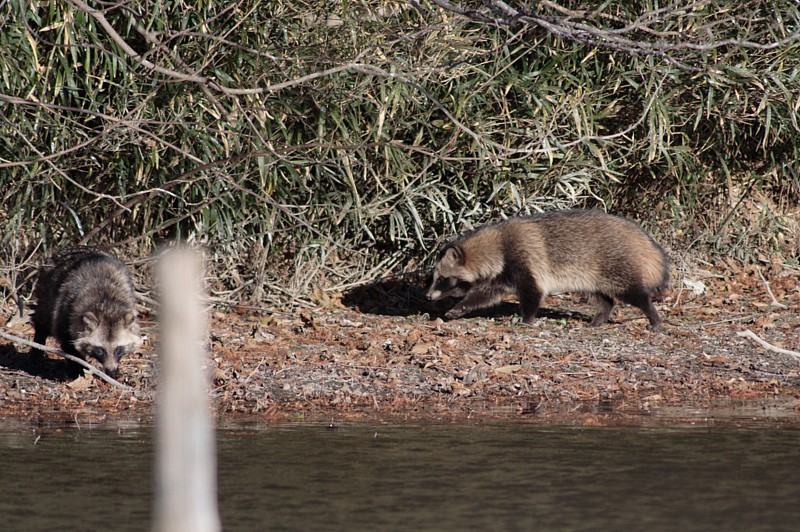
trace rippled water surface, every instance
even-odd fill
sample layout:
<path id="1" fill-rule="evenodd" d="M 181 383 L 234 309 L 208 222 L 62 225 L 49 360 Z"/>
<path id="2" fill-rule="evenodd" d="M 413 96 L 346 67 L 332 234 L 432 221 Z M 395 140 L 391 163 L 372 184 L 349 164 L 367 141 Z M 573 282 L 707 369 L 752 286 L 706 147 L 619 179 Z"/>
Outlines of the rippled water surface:
<path id="1" fill-rule="evenodd" d="M 486 425 L 344 425 L 332 430 L 323 425 L 299 425 L 263 428 L 238 428 L 218 431 L 220 505 L 224 530 L 800 530 L 800 430 L 795 427 L 708 427 L 582 428 L 516 423 L 495 423 Z M 102 429 L 83 427 L 43 433 L 40 439 L 28 429 L 0 429 L 0 459 L 2 467 L 0 510 L 1 530 L 147 530 L 151 527 L 153 436 L 151 428 Z"/>

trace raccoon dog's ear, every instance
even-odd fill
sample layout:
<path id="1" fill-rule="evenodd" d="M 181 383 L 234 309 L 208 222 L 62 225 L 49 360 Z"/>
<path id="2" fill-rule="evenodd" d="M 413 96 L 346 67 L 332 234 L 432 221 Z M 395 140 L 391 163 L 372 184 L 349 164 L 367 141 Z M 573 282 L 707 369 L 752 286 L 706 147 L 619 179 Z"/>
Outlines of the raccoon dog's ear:
<path id="1" fill-rule="evenodd" d="M 96 330 L 100 322 L 95 314 L 91 312 L 87 312 L 87 313 L 83 315 L 83 320 L 84 324 L 90 332 L 91 331 Z"/>
<path id="2" fill-rule="evenodd" d="M 445 252 L 442 261 L 450 264 L 463 264 L 463 252 L 461 248 L 457 246 L 449 247 Z"/>

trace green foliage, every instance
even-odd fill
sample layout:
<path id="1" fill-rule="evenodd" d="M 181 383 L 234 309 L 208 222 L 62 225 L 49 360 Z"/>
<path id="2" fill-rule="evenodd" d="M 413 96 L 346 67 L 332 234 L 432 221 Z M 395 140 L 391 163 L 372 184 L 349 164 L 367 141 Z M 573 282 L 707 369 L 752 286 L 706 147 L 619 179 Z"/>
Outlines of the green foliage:
<path id="1" fill-rule="evenodd" d="M 573 206 L 597 206 L 637 216 L 678 247 L 700 238 L 722 251 L 750 259 L 754 241 L 728 234 L 740 195 L 757 189 L 768 204 L 792 207 L 800 194 L 800 125 L 800 38 L 800 16 L 795 2 L 679 2 L 667 10 L 652 0 L 611 6 L 577 1 L 536 9 L 512 21 L 471 20 L 428 4 L 425 13 L 401 1 L 323 2 L 131 2 L 115 5 L 49 0 L 3 4 L 0 20 L 0 221 L 5 229 L 0 244 L 6 257 L 25 257 L 35 251 L 75 242 L 123 246 L 130 255 L 144 255 L 161 242 L 182 238 L 207 245 L 219 293 L 259 300 L 276 293 L 298 295 L 317 283 L 339 288 L 386 273 L 421 266 L 442 240 L 470 225 L 500 216 Z M 757 221 L 766 233 L 791 225 L 779 212 Z M 780 248 L 781 240 L 767 238 L 757 243 Z"/>

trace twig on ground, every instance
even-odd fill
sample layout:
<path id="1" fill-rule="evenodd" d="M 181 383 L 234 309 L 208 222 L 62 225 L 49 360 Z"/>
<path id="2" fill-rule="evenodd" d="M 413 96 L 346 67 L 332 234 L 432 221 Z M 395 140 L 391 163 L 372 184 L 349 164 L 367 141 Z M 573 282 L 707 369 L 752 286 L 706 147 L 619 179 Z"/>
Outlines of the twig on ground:
<path id="1" fill-rule="evenodd" d="M 760 268 L 756 267 L 756 269 L 761 279 L 765 286 L 766 290 L 768 294 L 772 300 L 772 306 L 775 307 L 786 309 L 788 308 L 788 306 L 779 302 L 775 297 L 771 290 L 769 282 L 765 278 L 761 272 Z"/>
<path id="2" fill-rule="evenodd" d="M 749 313 L 739 316 L 735 316 L 730 318 L 718 320 L 702 324 L 702 327 L 707 327 L 740 321 L 754 321 L 753 315 Z"/>
<path id="3" fill-rule="evenodd" d="M 119 382 L 80 358 L 74 356 L 66 353 L 58 349 L 50 347 L 5 333 L 4 331 L 0 331 L 0 337 L 12 342 L 58 355 L 82 366 L 108 383 L 123 390 L 131 390 L 132 388 Z"/>
<path id="4" fill-rule="evenodd" d="M 779 353 L 789 355 L 800 359 L 800 352 L 788 350 L 775 346 L 765 341 L 759 337 L 754 333 L 748 329 L 748 330 L 737 332 L 738 336 L 751 338 L 760 344 L 765 348 L 772 351 Z"/>

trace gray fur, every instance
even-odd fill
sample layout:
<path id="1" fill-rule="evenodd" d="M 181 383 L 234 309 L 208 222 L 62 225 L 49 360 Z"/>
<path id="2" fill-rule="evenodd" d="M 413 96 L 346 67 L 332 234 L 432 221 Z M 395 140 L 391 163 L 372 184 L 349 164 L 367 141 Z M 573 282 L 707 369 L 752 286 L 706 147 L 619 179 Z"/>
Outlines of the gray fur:
<path id="1" fill-rule="evenodd" d="M 594 210 L 567 210 L 510 219 L 481 226 L 453 240 L 443 247 L 432 273 L 432 281 L 427 293 L 429 301 L 451 296 L 464 298 L 445 314 L 449 318 L 458 318 L 474 310 L 494 305 L 507 295 L 516 295 L 520 302 L 524 323 L 532 324 L 543 298 L 552 293 L 575 292 L 588 294 L 597 306 L 597 313 L 590 324 L 596 326 L 606 322 L 616 301 L 621 301 L 636 306 L 644 312 L 650 322 L 649 329 L 656 330 L 662 322 L 651 300 L 665 289 L 668 283 L 668 259 L 662 248 L 634 222 Z"/>
<path id="2" fill-rule="evenodd" d="M 65 353 L 85 359 L 92 357 L 101 362 L 105 371 L 115 373 L 121 357 L 134 351 L 141 345 L 135 307 L 135 298 L 131 278 L 125 265 L 108 253 L 89 247 L 74 247 L 55 253 L 46 264 L 41 266 L 35 292 L 37 304 L 33 317 L 35 332 L 34 342 L 44 344 L 48 336 L 56 337 Z M 33 354 L 41 356 L 41 351 L 36 350 Z"/>

